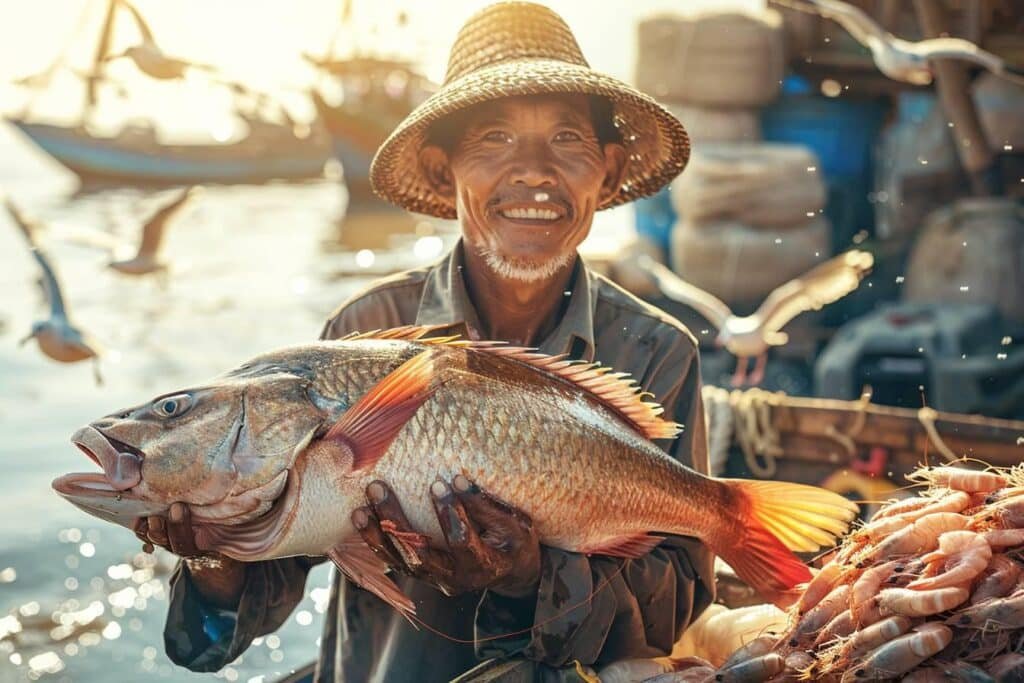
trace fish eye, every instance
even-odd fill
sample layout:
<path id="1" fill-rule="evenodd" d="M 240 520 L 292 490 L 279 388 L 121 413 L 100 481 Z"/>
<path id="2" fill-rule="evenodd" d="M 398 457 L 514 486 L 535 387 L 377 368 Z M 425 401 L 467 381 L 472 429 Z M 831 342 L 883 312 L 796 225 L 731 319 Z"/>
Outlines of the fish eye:
<path id="1" fill-rule="evenodd" d="M 180 416 L 189 410 L 192 405 L 192 398 L 187 394 L 180 394 L 159 399 L 153 405 L 153 410 L 155 414 L 161 417 L 170 418 Z"/>

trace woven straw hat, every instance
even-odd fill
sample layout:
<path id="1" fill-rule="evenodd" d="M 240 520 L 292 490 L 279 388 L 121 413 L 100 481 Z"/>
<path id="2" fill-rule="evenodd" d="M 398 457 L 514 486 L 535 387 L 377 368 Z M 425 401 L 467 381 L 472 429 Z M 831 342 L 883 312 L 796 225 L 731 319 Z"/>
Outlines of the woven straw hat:
<path id="1" fill-rule="evenodd" d="M 509 96 L 564 93 L 604 96 L 612 102 L 614 120 L 627 150 L 627 169 L 619 191 L 598 208 L 604 209 L 655 193 L 681 172 L 689 159 L 689 138 L 681 123 L 655 100 L 614 78 L 591 70 L 567 25 L 554 11 L 534 3 L 514 1 L 492 5 L 475 14 L 462 27 L 451 50 L 446 77 L 441 88 L 407 116 L 381 146 L 372 163 L 370 173 L 372 188 L 383 198 L 408 210 L 444 218 L 456 218 L 455 206 L 435 193 L 420 171 L 417 156 L 431 125 L 449 114 L 483 102 Z"/>

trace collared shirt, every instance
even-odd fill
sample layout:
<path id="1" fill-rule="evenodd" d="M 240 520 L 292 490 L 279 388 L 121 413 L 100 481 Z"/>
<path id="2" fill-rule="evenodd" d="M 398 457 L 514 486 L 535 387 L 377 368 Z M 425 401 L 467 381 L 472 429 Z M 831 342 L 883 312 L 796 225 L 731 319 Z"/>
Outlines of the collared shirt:
<path id="1" fill-rule="evenodd" d="M 601 664 L 627 657 L 665 656 L 684 629 L 713 600 L 714 580 L 711 553 L 695 539 L 671 537 L 641 559 L 624 561 L 543 548 L 541 577 L 537 595 L 513 600 L 487 591 L 449 598 L 425 583 L 407 577 L 399 581 L 434 631 L 415 627 L 370 593 L 335 575 L 317 670 L 317 682 L 451 681 L 487 658 L 519 657 L 524 664 L 507 678 L 559 680 L 574 662 Z M 680 437 L 663 445 L 673 457 L 705 474 L 708 467 L 696 340 L 678 321 L 587 269 L 578 258 L 565 305 L 555 329 L 538 344 L 540 351 L 593 361 L 630 374 L 665 407 L 665 417 L 684 425 Z M 209 614 L 182 568 L 174 575 L 165 640 L 171 660 L 195 670 L 214 671 L 239 656 L 253 638 L 276 630 L 303 596 L 304 576 L 315 559 L 290 558 L 250 564 L 236 619 L 214 641 L 202 628 Z M 436 265 L 385 278 L 341 305 L 325 325 L 320 338 L 333 339 L 349 333 L 412 324 L 448 326 L 452 332 L 479 339 L 482 327 L 464 282 L 461 242 Z M 483 677 L 497 681 L 493 671 Z"/>

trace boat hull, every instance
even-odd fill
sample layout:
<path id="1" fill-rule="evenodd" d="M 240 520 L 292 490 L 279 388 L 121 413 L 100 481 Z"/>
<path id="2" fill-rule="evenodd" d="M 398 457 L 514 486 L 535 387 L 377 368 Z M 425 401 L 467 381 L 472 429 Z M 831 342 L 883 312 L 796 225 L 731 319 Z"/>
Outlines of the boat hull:
<path id="1" fill-rule="evenodd" d="M 237 143 L 225 145 L 171 145 L 151 144 L 135 145 L 128 139 L 95 137 L 83 129 L 13 120 L 12 124 L 41 149 L 85 181 L 114 181 L 132 184 L 251 183 L 277 179 L 292 180 L 316 178 L 322 176 L 324 164 L 329 157 L 329 150 L 312 142 L 284 145 L 248 138 Z"/>

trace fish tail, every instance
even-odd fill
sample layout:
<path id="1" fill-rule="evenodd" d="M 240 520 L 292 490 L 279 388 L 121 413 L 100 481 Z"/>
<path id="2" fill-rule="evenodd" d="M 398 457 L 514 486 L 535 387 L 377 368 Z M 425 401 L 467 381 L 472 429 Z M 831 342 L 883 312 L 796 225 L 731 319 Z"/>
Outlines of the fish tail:
<path id="1" fill-rule="evenodd" d="M 786 482 L 728 479 L 718 480 L 729 488 L 740 524 L 731 526 L 708 541 L 710 548 L 733 568 L 740 577 L 773 602 L 790 602 L 795 585 L 811 580 L 810 570 L 792 551 L 810 552 L 835 543 L 837 537 L 844 533 L 857 513 L 857 504 L 835 493 L 816 487 Z"/>

